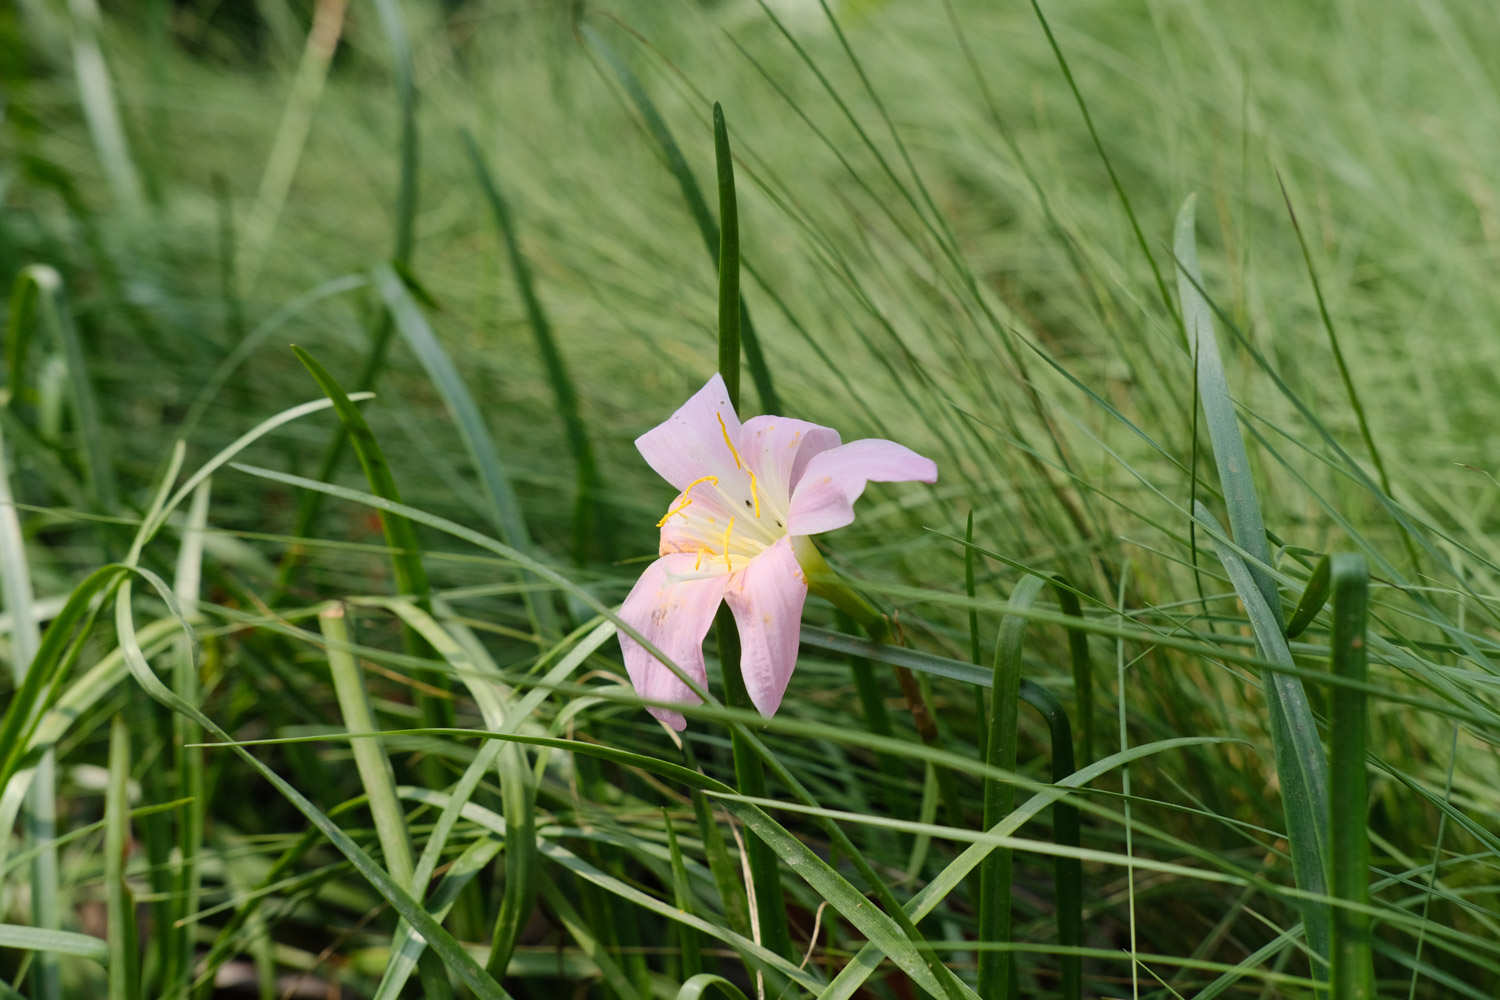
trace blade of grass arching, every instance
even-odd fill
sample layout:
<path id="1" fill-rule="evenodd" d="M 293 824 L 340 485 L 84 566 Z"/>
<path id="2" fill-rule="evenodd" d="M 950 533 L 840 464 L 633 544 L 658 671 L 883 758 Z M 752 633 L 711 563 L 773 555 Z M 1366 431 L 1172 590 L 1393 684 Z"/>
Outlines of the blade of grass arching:
<path id="1" fill-rule="evenodd" d="M 293 344 L 292 350 L 331 402 L 373 493 L 400 502 L 400 493 L 380 445 L 369 425 L 338 383 L 308 352 Z M 393 574 L 398 593 L 409 596 L 425 609 L 429 603 L 429 582 L 422 559 L 422 551 L 413 525 L 408 519 L 377 511 L 391 557 Z M 440 729 L 452 724 L 452 702 L 446 697 L 447 679 L 444 674 L 427 672 L 425 683 L 438 689 L 438 694 L 419 688 L 416 699 L 424 724 Z M 424 758 L 423 776 L 430 784 L 443 780 L 442 763 L 434 758 Z M 403 630 L 403 640 L 406 652 L 415 657 L 423 654 L 421 643 L 410 630 Z"/>
<path id="2" fill-rule="evenodd" d="M 100 419 L 97 399 L 60 276 L 51 266 L 37 264 L 24 267 L 16 277 L 11 296 L 7 352 L 10 404 L 14 409 L 23 393 L 24 364 L 31 335 L 26 321 L 34 313 L 55 342 L 66 363 L 75 436 L 78 441 L 87 486 L 98 513 L 111 513 L 115 511 L 117 492 L 113 469 L 107 459 L 108 438 Z"/>
<path id="3" fill-rule="evenodd" d="M 985 763 L 1014 774 L 1017 761 L 1017 733 L 1023 644 L 1026 619 L 1008 614 L 1002 621 L 994 659 L 991 706 L 987 726 Z M 977 940 L 981 943 L 1008 943 L 1011 939 L 1011 908 L 1013 853 L 1003 848 L 989 855 L 980 867 Z M 1008 951 L 985 950 L 979 954 L 977 990 L 984 998 L 1010 997 L 1014 956 Z M 984 782 L 983 805 L 983 826 L 988 830 L 1014 809 L 1015 790 L 1011 784 L 992 780 Z M 1023 609 L 1031 604 L 1045 585 L 1044 579 L 1030 574 L 1020 581 L 1010 597 L 1010 606 Z"/>
<path id="4" fill-rule="evenodd" d="M 585 22 L 579 26 L 585 44 L 608 64 L 638 112 L 677 182 L 706 247 L 716 267 L 720 268 L 721 238 L 718 227 L 714 222 L 707 202 L 678 144 L 641 83 L 600 34 Z M 745 355 L 763 412 L 778 413 L 781 409 L 761 346 L 742 295 L 738 300 L 739 322 Z"/>
<path id="5" fill-rule="evenodd" d="M 721 216 L 718 262 L 718 370 L 724 381 L 732 409 L 740 410 L 740 365 L 741 321 L 739 285 L 739 243 L 732 160 L 722 107 L 714 103 L 714 134 Z M 792 953 L 778 856 L 767 842 L 752 836 L 745 847 L 760 939 L 770 951 L 785 957 Z M 752 707 L 741 670 L 739 638 L 734 618 L 727 605 L 720 605 L 716 617 L 716 631 L 727 706 L 745 709 Z M 767 788 L 763 762 L 736 727 L 731 737 L 736 782 L 743 795 L 765 797 Z"/>
<path id="6" fill-rule="evenodd" d="M 581 565 L 589 559 L 596 527 L 600 553 L 606 562 L 613 558 L 612 529 L 608 519 L 608 506 L 599 502 L 598 490 L 602 484 L 586 429 L 579 411 L 577 393 L 549 321 L 538 297 L 529 262 L 520 247 L 510 209 L 472 134 L 465 129 L 462 133 L 465 146 L 506 248 L 517 287 L 550 382 L 553 394 L 577 471 L 577 491 L 574 520 L 574 558 Z"/>
<path id="7" fill-rule="evenodd" d="M 663 808 L 663 823 L 666 830 L 671 859 L 674 904 L 683 912 L 693 914 L 696 910 L 692 890 L 670 812 Z M 689 926 L 679 926 L 679 955 L 682 978 L 689 979 L 702 971 L 701 936 Z"/>
<path id="8" fill-rule="evenodd" d="M 176 960 L 176 966 L 164 970 L 162 980 L 174 992 L 187 989 L 191 978 L 195 928 L 187 919 L 198 911 L 202 877 L 198 862 L 203 843 L 206 810 L 203 751 L 194 745 L 201 741 L 201 731 L 187 716 L 173 715 L 172 729 L 178 786 L 177 794 L 188 799 L 178 818 L 175 887 L 170 905 L 175 912 L 172 929 L 178 941 L 165 952 Z M 202 619 L 199 608 L 203 545 L 210 499 L 211 479 L 206 479 L 194 490 L 180 547 L 174 581 L 174 593 L 188 621 L 198 624 Z M 176 645 L 176 659 L 173 672 L 173 689 L 187 704 L 200 704 L 199 675 L 191 644 L 180 641 Z M 156 934 L 167 934 L 167 928 L 157 928 Z"/>
<path id="9" fill-rule="evenodd" d="M 479 474 L 490 508 L 491 518 L 504 542 L 519 550 L 530 551 L 533 545 L 519 503 L 501 461 L 499 452 L 478 407 L 446 351 L 442 347 L 412 295 L 394 270 L 384 265 L 375 271 L 374 281 L 399 333 L 423 366 L 447 406 Z M 521 593 L 534 627 L 544 640 L 561 635 L 549 591 L 533 596 L 528 589 Z"/>
<path id="10" fill-rule="evenodd" d="M 746 1000 L 745 995 L 734 984 L 720 976 L 704 973 L 693 976 L 685 981 L 676 995 L 675 1000 L 703 1000 L 710 990 L 716 990 L 718 995 L 729 1000 Z"/>
<path id="11" fill-rule="evenodd" d="M 1297 887 L 1313 895 L 1327 894 L 1328 767 L 1314 718 L 1301 679 L 1265 669 L 1262 675 L 1277 771 Z M 1196 517 L 1214 543 L 1220 559 L 1244 607 L 1263 658 L 1276 664 L 1293 667 L 1293 660 L 1282 629 L 1241 555 L 1224 540 L 1223 530 L 1200 503 Z M 1315 958 L 1313 973 L 1316 978 L 1326 971 L 1320 966 L 1329 956 L 1329 915 L 1327 905 L 1304 900 L 1301 908 L 1309 946 Z"/>
<path id="12" fill-rule="evenodd" d="M 38 652 L 42 643 L 35 612 L 31 577 L 19 521 L 9 483 L 11 472 L 3 438 L 0 434 L 0 596 L 12 619 L 11 648 L 14 690 L 12 710 L 25 705 L 23 698 L 28 694 L 38 695 L 41 691 L 28 684 L 34 671 L 39 673 Z M 41 930 L 56 930 L 62 925 L 57 851 L 54 845 L 56 816 L 55 763 L 50 748 L 38 760 L 26 801 L 26 841 L 36 846 L 30 873 L 31 920 Z M 43 950 L 37 954 L 32 985 L 34 995 L 43 1000 L 61 1000 L 60 972 L 56 955 Z M 9 837 L 9 830 L 0 831 L 0 837 Z"/>
<path id="13" fill-rule="evenodd" d="M 123 719 L 118 715 L 111 721 L 109 771 L 105 810 L 106 830 L 104 850 L 108 956 L 108 1000 L 135 1000 L 140 993 L 133 897 L 125 879 L 125 862 L 129 839 L 129 808 L 130 742 L 129 731 Z"/>
<path id="14" fill-rule="evenodd" d="M 772 953 L 759 943 L 722 925 L 685 912 L 644 892 L 634 884 L 606 873 L 560 844 L 543 839 L 539 844 L 540 856 L 629 904 L 654 913 L 680 924 L 685 924 L 749 957 L 757 967 L 781 975 L 811 992 L 821 987 L 819 978 Z M 568 749 L 579 753 L 629 761 L 648 770 L 663 770 L 685 781 L 690 787 L 710 787 L 733 794 L 728 786 L 671 763 L 600 746 L 544 737 L 525 737 L 503 734 L 483 734 L 492 738 Z M 507 834 L 504 819 L 492 811 L 471 803 L 463 809 L 466 818 L 503 836 Z M 445 803 L 446 794 L 407 786 L 400 790 L 403 797 L 440 807 Z"/>
<path id="15" fill-rule="evenodd" d="M 119 112 L 108 70 L 98 42 L 100 13 L 95 0 L 69 0 L 74 70 L 84 117 L 104 174 L 118 207 L 129 216 L 138 216 L 144 205 L 143 191 Z"/>
<path id="16" fill-rule="evenodd" d="M 1367 729 L 1367 695 L 1363 690 L 1337 685 L 1330 694 L 1330 833 L 1331 888 L 1333 897 L 1363 907 L 1369 904 L 1369 839 L 1367 831 L 1368 800 L 1366 770 Z M 1357 554 L 1336 554 L 1331 560 L 1333 616 L 1330 640 L 1333 672 L 1340 677 L 1363 685 L 1367 676 L 1366 624 L 1370 579 L 1365 559 Z M 1371 950 L 1371 920 L 1366 910 L 1335 907 L 1331 927 L 1330 980 L 1332 1000 L 1374 1000 L 1376 995 Z"/>
<path id="17" fill-rule="evenodd" d="M 1200 399 L 1234 540 L 1253 560 L 1248 569 L 1280 629 L 1282 611 L 1275 583 L 1266 567 L 1271 565 L 1270 551 L 1251 470 L 1214 332 L 1213 311 L 1203 295 L 1194 228 L 1196 195 L 1188 196 L 1175 219 L 1174 248 L 1183 321 L 1195 363 Z"/>
<path id="18" fill-rule="evenodd" d="M 174 711 L 188 715 L 266 780 L 336 848 L 386 901 L 425 938 L 447 968 L 481 1000 L 508 1000 L 508 994 L 411 894 L 320 809 L 197 708 L 181 700 L 157 678 L 136 639 L 131 602 L 131 586 L 129 576 L 121 585 L 114 602 L 116 633 L 135 681 L 151 698 Z M 175 601 L 167 585 L 149 571 L 135 566 L 129 570 L 147 581 L 175 615 Z"/>

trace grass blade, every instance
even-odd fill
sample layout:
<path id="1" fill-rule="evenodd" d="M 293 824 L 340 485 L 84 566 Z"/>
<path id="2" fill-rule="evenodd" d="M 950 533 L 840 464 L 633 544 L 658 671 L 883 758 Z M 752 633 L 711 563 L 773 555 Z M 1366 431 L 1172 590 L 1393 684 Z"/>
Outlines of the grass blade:
<path id="1" fill-rule="evenodd" d="M 21 709 L 26 695 L 36 696 L 41 691 L 29 682 L 42 672 L 36 662 L 41 640 L 34 604 L 31 576 L 16 508 L 9 484 L 11 472 L 3 438 L 0 434 L 0 595 L 13 623 L 11 655 L 16 693 L 11 709 Z M 54 843 L 56 816 L 55 761 L 50 747 L 37 761 L 26 801 L 26 840 L 35 847 L 30 876 L 31 918 L 36 928 L 55 931 L 61 927 L 60 892 L 57 851 Z M 36 997 L 54 1000 L 61 997 L 60 971 L 55 955 L 45 950 L 38 953 L 32 984 Z"/>
<path id="2" fill-rule="evenodd" d="M 1369 837 L 1367 829 L 1368 798 L 1366 772 L 1367 722 L 1367 695 L 1360 689 L 1336 685 L 1330 695 L 1330 744 L 1331 750 L 1330 851 L 1332 896 L 1361 908 L 1369 904 Z M 1366 621 L 1369 593 L 1369 571 L 1362 555 L 1339 553 L 1330 559 L 1333 597 L 1332 670 L 1340 678 L 1363 684 L 1367 675 Z M 1376 994 L 1371 952 L 1371 917 L 1365 909 L 1335 907 L 1332 918 L 1330 983 L 1333 1000 L 1374 1000 Z"/>
<path id="3" fill-rule="evenodd" d="M 108 959 L 108 946 L 104 940 L 85 934 L 13 924 L 0 924 L 0 948 L 14 948 L 51 955 L 65 955 L 85 958 L 104 964 Z"/>
<path id="4" fill-rule="evenodd" d="M 986 740 L 986 764 L 1014 774 L 1017 760 L 1017 731 L 1022 663 L 1022 646 L 1027 620 L 1012 614 L 1003 618 L 994 658 L 992 693 Z M 1013 855 L 1009 849 L 1000 849 L 986 857 L 979 874 L 979 913 L 977 939 L 980 943 L 1008 943 L 1011 938 L 1011 903 Z M 984 950 L 979 955 L 978 993 L 987 999 L 1011 996 L 1014 958 L 1010 951 Z M 1015 791 L 1010 783 L 991 780 L 984 782 L 983 825 L 988 830 L 1013 811 Z M 1010 607 L 1023 609 L 1031 605 L 1047 581 L 1030 574 L 1019 582 L 1010 598 Z"/>
<path id="5" fill-rule="evenodd" d="M 129 840 L 129 811 L 128 788 L 130 772 L 130 739 L 128 727 L 119 715 L 111 721 L 109 771 L 105 812 L 106 826 L 104 863 L 107 913 L 108 979 L 109 1000 L 134 1000 L 140 993 L 134 900 L 125 879 L 125 861 Z"/>
<path id="6" fill-rule="evenodd" d="M 1319 896 L 1327 894 L 1328 778 L 1327 765 L 1316 724 L 1300 678 L 1265 669 L 1262 674 L 1272 740 L 1296 882 L 1306 892 Z M 1225 541 L 1222 529 L 1201 504 L 1197 512 L 1199 524 L 1206 529 L 1245 609 L 1263 659 L 1292 668 L 1293 658 L 1278 619 L 1269 608 L 1243 557 Z M 1314 976 L 1325 973 L 1318 964 L 1329 956 L 1329 917 L 1327 905 L 1308 901 L 1301 905 L 1308 941 L 1315 958 Z"/>

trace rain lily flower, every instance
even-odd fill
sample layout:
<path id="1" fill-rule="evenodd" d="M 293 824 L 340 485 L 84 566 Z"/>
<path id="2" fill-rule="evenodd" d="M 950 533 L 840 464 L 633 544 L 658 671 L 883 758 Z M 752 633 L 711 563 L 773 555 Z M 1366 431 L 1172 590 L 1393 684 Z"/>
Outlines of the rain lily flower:
<path id="1" fill-rule="evenodd" d="M 796 549 L 815 557 L 815 550 L 801 538 L 845 526 L 854 520 L 853 504 L 869 482 L 936 481 L 936 464 L 901 445 L 886 440 L 866 439 L 843 444 L 834 429 L 781 416 L 756 416 L 741 425 L 721 377 L 717 374 L 664 423 L 637 438 L 636 446 L 649 465 L 679 492 L 660 521 L 659 558 L 646 569 L 620 608 L 619 617 L 670 658 L 702 688 L 707 684 L 702 644 L 722 600 L 729 604 L 741 637 L 741 674 L 752 703 L 767 718 L 778 709 L 796 662 L 808 581 Z M 619 635 L 628 674 L 637 692 L 647 700 L 693 704 L 701 700 L 674 672 L 623 631 Z M 686 728 L 682 713 L 654 706 L 648 711 L 675 730 Z"/>

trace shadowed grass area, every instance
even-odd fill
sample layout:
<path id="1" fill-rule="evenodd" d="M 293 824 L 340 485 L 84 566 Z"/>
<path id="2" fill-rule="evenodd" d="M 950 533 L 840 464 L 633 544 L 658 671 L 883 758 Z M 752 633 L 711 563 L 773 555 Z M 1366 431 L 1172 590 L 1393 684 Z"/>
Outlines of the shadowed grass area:
<path id="1" fill-rule="evenodd" d="M 424 3 L 92 4 L 0 11 L 0 271 L 10 295 L 0 404 L 0 656 L 10 664 L 0 734 L 0 977 L 22 996 L 268 996 L 335 983 L 349 996 L 955 996 L 1353 996 L 1493 997 L 1500 979 L 1497 573 L 1498 188 L 1499 31 L 1479 4 L 875 3 Z M 624 675 L 612 613 L 657 549 L 656 524 L 672 495 L 632 447 L 716 370 L 721 311 L 713 108 L 718 101 L 733 141 L 748 418 L 771 383 L 784 414 L 906 444 L 939 464 L 936 485 L 873 486 L 822 554 L 895 623 L 891 644 L 866 643 L 816 597 L 784 708 L 769 724 L 728 698 L 712 638 L 709 691 L 680 742 L 650 720 Z M 789 944 L 746 886 L 746 856 L 779 866 Z M 1054 775 L 1059 712 L 1071 723 L 1078 771 Z M 765 791 L 735 783 L 744 759 L 765 772 Z M 330 460 L 343 427 L 359 447 Z M 97 603 L 67 600 L 89 578 Z"/>

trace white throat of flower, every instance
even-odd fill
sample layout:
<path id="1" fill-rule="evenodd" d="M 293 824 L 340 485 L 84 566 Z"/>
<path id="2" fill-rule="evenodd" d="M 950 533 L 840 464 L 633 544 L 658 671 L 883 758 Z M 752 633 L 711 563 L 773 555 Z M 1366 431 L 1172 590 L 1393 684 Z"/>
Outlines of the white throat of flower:
<path id="1" fill-rule="evenodd" d="M 786 520 L 791 497 L 775 495 L 761 488 L 754 471 L 743 461 L 720 414 L 719 425 L 734 466 L 701 476 L 687 485 L 656 524 L 662 530 L 659 555 L 687 552 L 696 556 L 695 569 L 731 573 L 743 568 L 756 556 L 787 535 Z"/>

